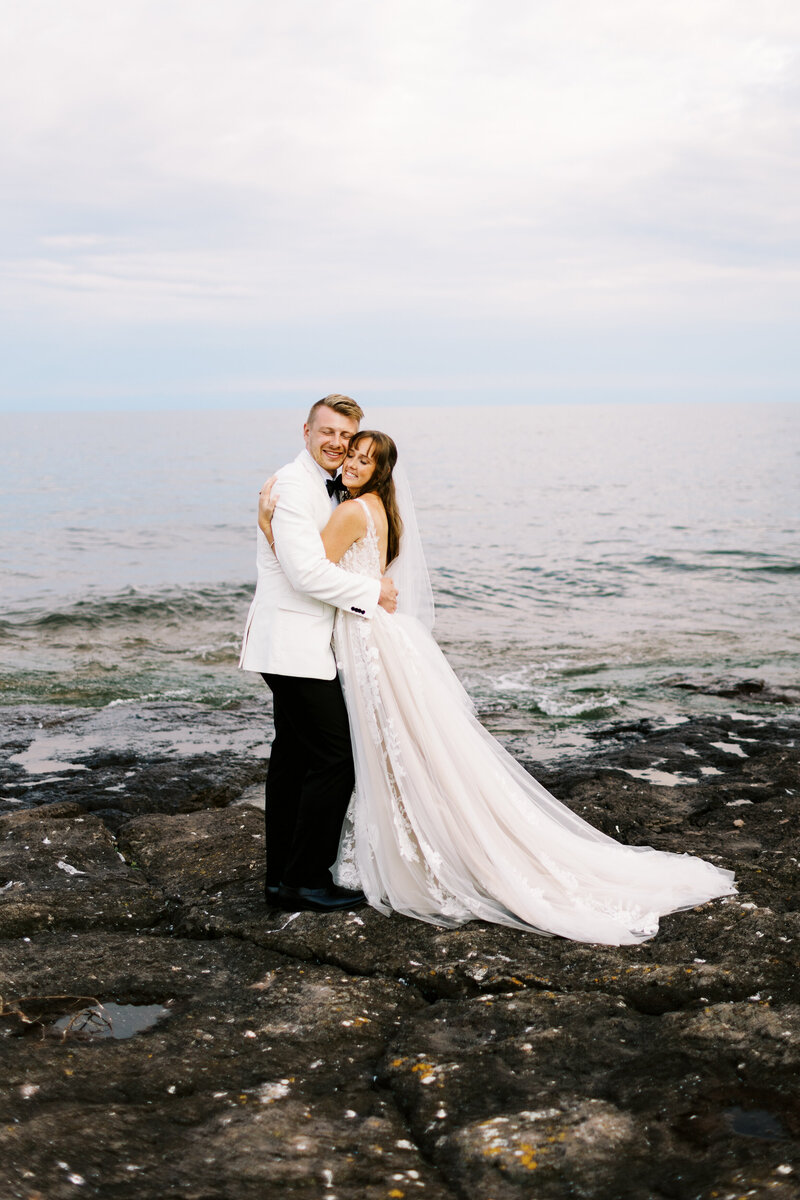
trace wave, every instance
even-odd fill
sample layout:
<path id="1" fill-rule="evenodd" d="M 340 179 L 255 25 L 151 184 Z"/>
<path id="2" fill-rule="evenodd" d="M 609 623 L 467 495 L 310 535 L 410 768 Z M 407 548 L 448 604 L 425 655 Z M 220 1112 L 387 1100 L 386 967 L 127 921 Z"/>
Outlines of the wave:
<path id="1" fill-rule="evenodd" d="M 165 588 L 145 592 L 131 587 L 113 595 L 79 600 L 53 608 L 32 607 L 26 611 L 7 612 L 0 620 L 0 633 L 11 635 L 17 630 L 59 630 L 71 627 L 93 629 L 112 623 L 123 623 L 127 627 L 138 624 L 150 624 L 167 620 L 196 621 L 208 617 L 227 619 L 241 617 L 243 609 L 252 597 L 253 584 L 210 585 L 179 589 Z"/>
<path id="2" fill-rule="evenodd" d="M 762 573 L 781 574 L 800 574 L 800 563 L 790 563 L 786 564 L 773 564 L 750 568 L 741 568 L 747 571 L 757 571 Z"/>
<path id="3" fill-rule="evenodd" d="M 496 573 L 489 580 L 469 571 L 441 570 L 432 574 L 436 607 L 444 609 L 456 607 L 482 611 L 505 609 L 530 612 L 533 604 L 538 610 L 559 608 L 571 600 L 623 596 L 627 589 L 626 577 L 634 574 L 631 567 L 599 563 L 567 570 L 546 570 L 537 567 L 515 566 Z"/>
<path id="4" fill-rule="evenodd" d="M 650 555 L 640 559 L 636 565 L 646 567 L 653 567 L 683 572 L 723 572 L 748 575 L 759 574 L 787 575 L 800 574 L 800 563 L 775 556 L 737 550 L 712 550 L 704 552 L 708 559 L 724 559 L 720 562 L 681 560 L 670 555 Z"/>
<path id="5" fill-rule="evenodd" d="M 585 669 L 575 667 L 570 673 L 563 664 L 526 662 L 507 669 L 477 672 L 468 670 L 459 673 L 463 684 L 476 703 L 480 713 L 492 713 L 516 710 L 557 718 L 599 719 L 609 715 L 625 702 L 623 698 L 605 689 L 590 686 L 569 689 L 555 680 L 547 682 L 555 667 L 559 676 L 589 674 L 601 669 L 592 663 Z"/>
<path id="6" fill-rule="evenodd" d="M 607 692 L 592 696 L 578 699 L 573 695 L 560 695 L 541 692 L 535 693 L 531 706 L 532 711 L 551 717 L 581 717 L 585 719 L 597 719 L 607 716 L 623 703 L 622 698 Z"/>

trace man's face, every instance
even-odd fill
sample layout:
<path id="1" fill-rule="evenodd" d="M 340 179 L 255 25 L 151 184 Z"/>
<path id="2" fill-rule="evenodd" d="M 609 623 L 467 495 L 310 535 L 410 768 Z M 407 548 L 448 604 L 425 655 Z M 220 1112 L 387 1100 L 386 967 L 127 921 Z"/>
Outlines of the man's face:
<path id="1" fill-rule="evenodd" d="M 358 422 L 338 413 L 324 404 L 314 412 L 312 422 L 304 424 L 304 438 L 306 447 L 314 460 L 324 469 L 333 475 L 341 465 L 344 459 L 350 439 L 358 431 Z"/>

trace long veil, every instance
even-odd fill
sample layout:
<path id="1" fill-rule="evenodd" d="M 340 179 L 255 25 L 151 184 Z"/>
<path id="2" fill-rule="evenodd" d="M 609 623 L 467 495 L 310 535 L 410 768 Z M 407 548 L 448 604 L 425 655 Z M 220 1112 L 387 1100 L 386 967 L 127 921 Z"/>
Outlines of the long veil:
<path id="1" fill-rule="evenodd" d="M 390 576 L 398 589 L 398 613 L 416 617 L 429 631 L 434 627 L 434 604 L 432 588 L 423 550 L 411 488 L 405 471 L 399 464 L 394 467 L 393 474 L 398 510 L 403 523 L 399 552 L 386 569 L 386 574 Z"/>

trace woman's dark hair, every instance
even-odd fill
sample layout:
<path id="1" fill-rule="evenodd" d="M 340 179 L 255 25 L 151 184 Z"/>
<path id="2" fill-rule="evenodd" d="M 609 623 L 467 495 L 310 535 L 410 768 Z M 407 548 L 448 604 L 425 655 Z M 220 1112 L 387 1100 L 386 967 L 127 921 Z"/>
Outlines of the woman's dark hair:
<path id="1" fill-rule="evenodd" d="M 397 460 L 397 450 L 394 442 L 388 435 L 377 431 L 361 430 L 350 439 L 349 448 L 354 448 L 365 439 L 371 439 L 372 443 L 370 454 L 374 461 L 375 468 L 372 476 L 359 493 L 361 495 L 370 492 L 376 493 L 383 503 L 388 521 L 387 563 L 391 562 L 398 554 L 403 526 L 398 510 L 392 472 Z"/>

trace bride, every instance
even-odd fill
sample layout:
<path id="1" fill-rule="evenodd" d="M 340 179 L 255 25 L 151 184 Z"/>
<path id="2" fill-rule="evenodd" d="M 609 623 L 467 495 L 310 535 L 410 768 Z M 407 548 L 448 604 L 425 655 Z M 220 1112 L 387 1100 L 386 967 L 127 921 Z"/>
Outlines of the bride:
<path id="1" fill-rule="evenodd" d="M 480 724 L 470 700 L 430 634 L 434 607 L 409 491 L 396 468 L 397 449 L 387 434 L 363 430 L 351 439 L 341 476 L 351 498 L 338 505 L 322 533 L 327 558 L 349 571 L 379 577 L 388 569 L 399 590 L 399 609 L 393 616 L 379 608 L 371 622 L 337 609 L 333 643 L 349 716 L 357 784 L 334 871 L 340 884 L 362 888 L 373 907 L 449 927 L 480 919 L 586 942 L 618 945 L 642 942 L 657 933 L 659 916 L 735 892 L 733 874 L 694 856 L 621 845 L 574 814 L 525 771 Z M 265 490 L 259 523 L 272 543 L 271 516 L 279 497 Z"/>

